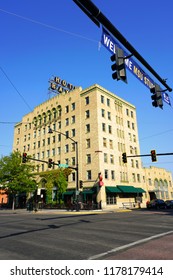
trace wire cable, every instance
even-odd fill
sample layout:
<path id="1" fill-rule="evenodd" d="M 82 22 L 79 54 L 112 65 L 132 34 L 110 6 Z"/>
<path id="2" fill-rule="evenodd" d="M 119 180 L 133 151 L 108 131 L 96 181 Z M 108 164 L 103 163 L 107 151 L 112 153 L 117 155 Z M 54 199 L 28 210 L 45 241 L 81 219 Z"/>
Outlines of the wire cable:
<path id="1" fill-rule="evenodd" d="M 3 73 L 12 86 L 18 94 L 28 108 L 32 111 L 32 108 L 30 106 L 19 91 L 9 77 L 0 65 L 0 68 Z"/>

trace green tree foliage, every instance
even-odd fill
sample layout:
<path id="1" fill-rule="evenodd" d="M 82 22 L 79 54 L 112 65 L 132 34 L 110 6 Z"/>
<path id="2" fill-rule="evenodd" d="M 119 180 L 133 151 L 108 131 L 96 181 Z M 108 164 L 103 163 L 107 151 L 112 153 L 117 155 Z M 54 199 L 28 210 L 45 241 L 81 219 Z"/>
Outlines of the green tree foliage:
<path id="1" fill-rule="evenodd" d="M 12 207 L 14 210 L 15 195 L 24 192 L 28 193 L 34 191 L 36 188 L 36 183 L 34 179 L 34 176 L 32 172 L 33 170 L 33 166 L 32 164 L 28 162 L 24 164 L 21 163 L 21 155 L 19 152 L 15 151 L 8 156 L 5 156 L 0 159 L 0 184 L 6 191 L 8 195 L 12 195 L 13 199 L 13 203 Z"/>

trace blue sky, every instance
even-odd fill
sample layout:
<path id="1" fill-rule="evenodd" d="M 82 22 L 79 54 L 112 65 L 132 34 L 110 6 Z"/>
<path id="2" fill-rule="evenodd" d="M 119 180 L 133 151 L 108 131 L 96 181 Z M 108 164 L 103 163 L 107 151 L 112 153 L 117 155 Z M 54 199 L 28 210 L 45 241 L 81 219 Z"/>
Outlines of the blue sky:
<path id="1" fill-rule="evenodd" d="M 0 36 L 1 40 L 0 49 L 0 89 L 1 99 L 0 122 L 0 156 L 8 155 L 12 150 L 14 122 L 20 121 L 23 115 L 28 113 L 35 107 L 49 98 L 48 91 L 49 84 L 48 80 L 54 75 L 58 76 L 77 86 L 82 86 L 83 89 L 96 83 L 135 105 L 137 110 L 138 125 L 141 154 L 148 154 L 153 148 L 158 153 L 173 152 L 172 142 L 173 134 L 172 118 L 173 114 L 173 108 L 165 103 L 163 109 L 152 107 L 151 92 L 127 70 L 128 84 L 113 80 L 111 67 L 110 54 L 104 46 L 100 46 L 101 31 L 76 5 L 72 0 L 59 1 L 55 0 L 24 0 L 0 0 Z M 167 83 L 172 89 L 173 85 L 172 71 L 173 59 L 173 43 L 172 28 L 173 20 L 172 13 L 173 5 L 171 1 L 167 0 L 160 6 L 156 0 L 147 0 L 142 2 L 135 0 L 130 1 L 126 0 L 120 2 L 108 0 L 93 0 L 93 2 L 131 44 L 145 59 L 163 79 L 167 78 Z M 165 168 L 173 172 L 173 156 L 158 157 L 157 163 L 152 163 L 150 158 L 142 158 L 145 167 L 152 165 Z M 146 70 L 156 83 L 160 83 Z M 173 106 L 172 93 L 169 93 Z M 146 69 L 137 61 L 141 67 Z"/>

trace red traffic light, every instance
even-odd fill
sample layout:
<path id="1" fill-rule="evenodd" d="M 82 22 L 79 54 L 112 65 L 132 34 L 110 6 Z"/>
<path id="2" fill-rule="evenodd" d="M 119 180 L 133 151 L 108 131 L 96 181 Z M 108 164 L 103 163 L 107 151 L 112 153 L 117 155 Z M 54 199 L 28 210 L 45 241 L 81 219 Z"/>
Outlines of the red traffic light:
<path id="1" fill-rule="evenodd" d="M 26 163 L 27 159 L 27 153 L 23 153 L 22 158 L 22 163 Z"/>
<path id="2" fill-rule="evenodd" d="M 152 162 L 156 162 L 157 161 L 156 152 L 155 150 L 151 150 L 151 158 Z"/>

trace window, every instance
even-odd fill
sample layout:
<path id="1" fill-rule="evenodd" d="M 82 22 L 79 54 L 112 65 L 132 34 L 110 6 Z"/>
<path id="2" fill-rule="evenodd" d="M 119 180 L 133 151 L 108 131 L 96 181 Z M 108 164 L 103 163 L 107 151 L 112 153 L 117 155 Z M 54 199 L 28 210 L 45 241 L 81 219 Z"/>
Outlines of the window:
<path id="1" fill-rule="evenodd" d="M 75 129 L 72 129 L 71 132 L 72 137 L 76 137 L 75 136 L 76 132 L 75 134 Z"/>
<path id="2" fill-rule="evenodd" d="M 104 104 L 104 97 L 105 96 L 101 95 L 101 103 Z"/>
<path id="3" fill-rule="evenodd" d="M 111 135 L 112 133 L 112 126 L 110 125 L 108 125 L 108 131 Z"/>
<path id="4" fill-rule="evenodd" d="M 115 194 L 107 193 L 106 196 L 106 203 L 109 204 L 116 204 L 117 203 L 116 198 L 116 194 L 114 193 Z"/>
<path id="5" fill-rule="evenodd" d="M 69 131 L 67 131 L 65 133 L 67 139 L 69 136 Z"/>
<path id="6" fill-rule="evenodd" d="M 130 121 L 127 121 L 127 127 L 130 128 Z"/>
<path id="7" fill-rule="evenodd" d="M 58 129 L 61 129 L 61 121 L 59 121 L 58 124 Z"/>
<path id="8" fill-rule="evenodd" d="M 87 170 L 87 175 L 86 173 L 87 179 L 87 180 L 91 180 L 92 178 L 91 174 L 91 170 Z"/>
<path id="9" fill-rule="evenodd" d="M 135 173 L 132 173 L 132 178 L 133 182 L 136 182 L 136 178 Z"/>
<path id="10" fill-rule="evenodd" d="M 88 109 L 85 113 L 85 117 L 86 119 L 90 117 L 90 111 Z"/>
<path id="11" fill-rule="evenodd" d="M 114 180 L 115 180 L 115 171 L 113 170 L 111 170 L 111 179 Z"/>
<path id="12" fill-rule="evenodd" d="M 47 138 L 47 145 L 50 145 L 50 138 L 51 137 Z"/>
<path id="13" fill-rule="evenodd" d="M 52 151 L 52 156 L 55 156 L 55 148 L 53 148 Z"/>
<path id="14" fill-rule="evenodd" d="M 65 108 L 65 113 L 68 113 L 69 112 L 69 108 L 68 104 Z"/>
<path id="15" fill-rule="evenodd" d="M 48 149 L 47 151 L 47 157 L 51 156 L 50 155 L 50 151 Z"/>
<path id="16" fill-rule="evenodd" d="M 75 151 L 75 143 L 71 143 L 71 150 L 72 152 Z"/>
<path id="17" fill-rule="evenodd" d="M 89 103 L 89 96 L 85 97 L 85 105 L 88 105 Z"/>
<path id="18" fill-rule="evenodd" d="M 58 147 L 57 150 L 57 154 L 60 155 L 61 153 L 61 147 Z"/>
<path id="19" fill-rule="evenodd" d="M 102 131 L 106 132 L 106 124 L 104 123 L 102 123 Z"/>
<path id="20" fill-rule="evenodd" d="M 52 143 L 55 143 L 55 136 L 56 135 L 52 136 Z"/>
<path id="21" fill-rule="evenodd" d="M 68 126 L 69 124 L 69 118 L 66 118 L 65 121 L 65 125 Z"/>
<path id="22" fill-rule="evenodd" d="M 104 171 L 104 175 L 105 179 L 108 179 L 108 170 L 106 168 Z"/>
<path id="23" fill-rule="evenodd" d="M 75 161 L 75 156 L 74 158 L 73 156 L 71 161 L 73 166 L 76 164 Z"/>
<path id="24" fill-rule="evenodd" d="M 103 147 L 107 147 L 107 139 L 105 138 L 103 138 Z"/>
<path id="25" fill-rule="evenodd" d="M 86 124 L 86 133 L 89 133 L 90 131 L 90 124 Z"/>
<path id="26" fill-rule="evenodd" d="M 56 141 L 60 142 L 61 140 L 61 134 L 58 134 L 58 140 Z"/>
<path id="27" fill-rule="evenodd" d="M 108 157 L 107 153 L 104 153 L 104 162 L 107 163 L 108 161 Z"/>
<path id="28" fill-rule="evenodd" d="M 72 175 L 72 180 L 74 183 L 75 179 L 75 174 L 77 173 L 73 172 Z"/>
<path id="29" fill-rule="evenodd" d="M 107 106 L 111 107 L 110 106 L 110 99 L 107 98 Z"/>
<path id="30" fill-rule="evenodd" d="M 68 153 L 69 151 L 69 145 L 67 143 L 65 146 L 65 153 Z"/>
<path id="31" fill-rule="evenodd" d="M 101 116 L 104 117 L 105 117 L 105 110 L 103 109 L 101 109 Z"/>
<path id="32" fill-rule="evenodd" d="M 133 122 L 132 125 L 132 129 L 135 130 L 135 126 Z"/>
<path id="33" fill-rule="evenodd" d="M 140 179 L 140 174 L 137 174 L 137 182 L 138 182 L 142 181 Z"/>
<path id="34" fill-rule="evenodd" d="M 114 164 L 114 155 L 111 154 L 110 157 L 110 163 L 113 164 Z"/>
<path id="35" fill-rule="evenodd" d="M 113 140 L 109 140 L 109 143 L 110 149 L 113 149 Z"/>
<path id="36" fill-rule="evenodd" d="M 75 116 L 72 116 L 71 119 L 71 123 L 74 124 L 75 122 Z"/>
<path id="37" fill-rule="evenodd" d="M 108 120 L 111 120 L 111 112 L 108 111 L 107 113 L 108 117 Z"/>
<path id="38" fill-rule="evenodd" d="M 87 154 L 86 157 L 86 163 L 89 164 L 91 163 L 91 154 Z"/>
<path id="39" fill-rule="evenodd" d="M 90 148 L 90 139 L 86 139 L 86 148 Z"/>
<path id="40" fill-rule="evenodd" d="M 71 110 L 74 111 L 75 109 L 75 103 L 72 103 L 71 106 Z"/>

